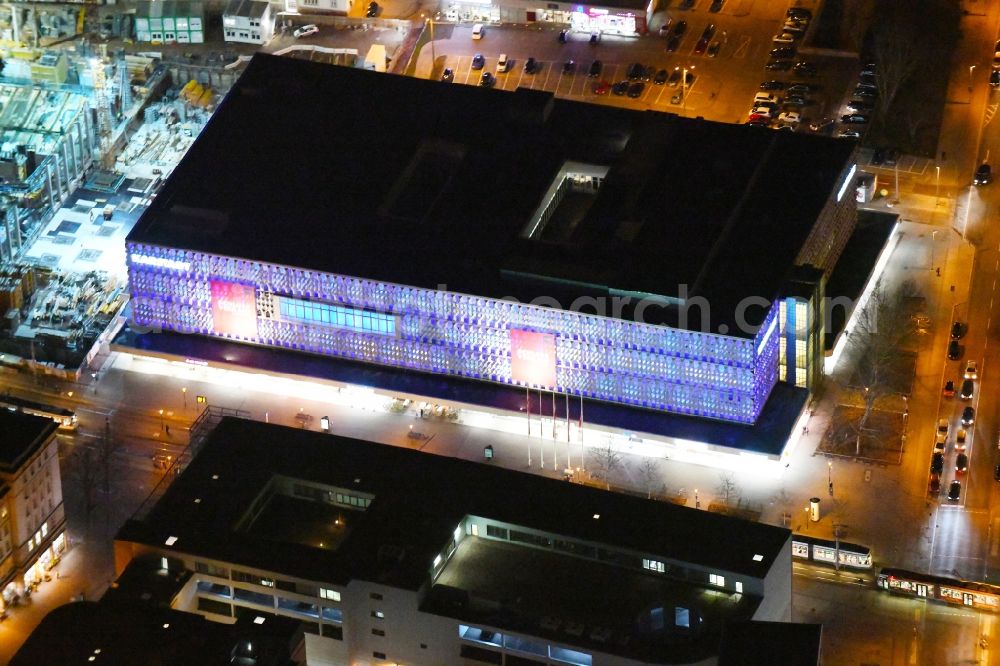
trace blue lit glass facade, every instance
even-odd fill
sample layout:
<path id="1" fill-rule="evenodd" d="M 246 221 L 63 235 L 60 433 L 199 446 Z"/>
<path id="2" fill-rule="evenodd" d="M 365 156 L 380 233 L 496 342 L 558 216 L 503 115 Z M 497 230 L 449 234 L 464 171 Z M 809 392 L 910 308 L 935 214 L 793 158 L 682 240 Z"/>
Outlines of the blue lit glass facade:
<path id="1" fill-rule="evenodd" d="M 778 377 L 777 306 L 773 306 L 755 339 L 689 331 L 489 298 L 373 281 L 197 252 L 129 242 L 127 252 L 134 324 L 165 330 L 200 334 L 425 372 L 518 385 L 512 376 L 511 331 L 536 331 L 554 336 L 556 385 L 552 389 L 574 395 L 671 412 L 744 423 L 754 423 Z M 249 292 L 256 312 L 256 332 L 233 334 L 218 330 L 212 315 L 240 309 L 240 304 L 213 303 L 213 284 L 221 281 L 247 288 L 225 293 Z"/>

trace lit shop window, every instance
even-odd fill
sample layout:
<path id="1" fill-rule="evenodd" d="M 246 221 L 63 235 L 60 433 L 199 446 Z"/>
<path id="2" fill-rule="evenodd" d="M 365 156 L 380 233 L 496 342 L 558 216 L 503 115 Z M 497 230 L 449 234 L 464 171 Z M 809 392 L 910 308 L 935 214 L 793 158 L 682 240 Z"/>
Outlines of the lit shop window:
<path id="1" fill-rule="evenodd" d="M 394 335 L 396 323 L 393 315 L 376 312 L 282 297 L 280 301 L 280 313 L 283 319 L 347 329 L 360 332 Z"/>

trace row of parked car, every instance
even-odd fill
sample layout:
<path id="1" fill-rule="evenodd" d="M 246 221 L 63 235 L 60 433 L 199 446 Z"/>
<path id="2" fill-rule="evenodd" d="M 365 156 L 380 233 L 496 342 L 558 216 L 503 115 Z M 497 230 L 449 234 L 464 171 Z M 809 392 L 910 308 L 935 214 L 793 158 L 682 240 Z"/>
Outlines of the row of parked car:
<path id="1" fill-rule="evenodd" d="M 955 456 L 955 477 L 949 486 L 947 496 L 950 501 L 959 501 L 961 494 L 961 478 L 968 471 L 969 459 L 967 453 L 968 428 L 975 424 L 975 409 L 970 405 L 964 408 L 960 420 L 960 426 L 957 430 L 954 442 Z M 937 425 L 931 461 L 928 491 L 935 495 L 940 492 L 941 478 L 950 435 L 950 426 L 948 418 L 940 418 Z M 975 392 L 975 382 L 978 378 L 978 363 L 972 359 L 965 362 L 959 398 L 963 400 L 972 400 Z M 951 328 L 948 354 L 949 360 L 957 360 L 961 353 L 960 339 L 965 335 L 968 326 L 960 321 L 954 321 Z M 955 380 L 947 380 L 943 388 L 943 396 L 950 399 L 956 395 Z"/>
<path id="2" fill-rule="evenodd" d="M 798 81 L 788 83 L 778 80 L 770 80 L 761 83 L 760 92 L 756 93 L 746 121 L 748 125 L 773 126 L 778 129 L 795 130 L 802 120 L 803 108 L 810 103 L 808 94 L 820 87 L 816 84 Z M 784 24 L 773 39 L 773 47 L 770 52 L 770 61 L 764 66 L 767 71 L 791 71 L 802 77 L 814 77 L 818 75 L 818 68 L 813 62 L 797 61 L 797 42 L 805 34 L 812 17 L 811 12 L 806 8 L 794 7 L 787 10 Z"/>

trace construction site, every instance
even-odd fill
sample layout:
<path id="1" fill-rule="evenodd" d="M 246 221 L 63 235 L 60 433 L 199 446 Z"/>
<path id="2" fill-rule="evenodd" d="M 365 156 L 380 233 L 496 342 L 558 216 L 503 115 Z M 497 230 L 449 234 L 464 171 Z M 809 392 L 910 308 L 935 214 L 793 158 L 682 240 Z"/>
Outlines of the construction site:
<path id="1" fill-rule="evenodd" d="M 127 13 L 98 15 L 93 6 L 0 5 L 0 55 L 4 63 L 0 85 L 0 363 L 72 379 L 80 377 L 118 328 L 120 311 L 126 302 L 124 240 L 150 200 L 206 124 L 222 92 L 217 87 L 234 81 L 239 72 L 223 72 L 223 64 L 196 67 L 194 72 L 180 70 L 155 53 L 128 53 L 99 39 L 75 37 L 83 33 L 85 20 L 103 38 L 128 34 L 134 17 Z"/>

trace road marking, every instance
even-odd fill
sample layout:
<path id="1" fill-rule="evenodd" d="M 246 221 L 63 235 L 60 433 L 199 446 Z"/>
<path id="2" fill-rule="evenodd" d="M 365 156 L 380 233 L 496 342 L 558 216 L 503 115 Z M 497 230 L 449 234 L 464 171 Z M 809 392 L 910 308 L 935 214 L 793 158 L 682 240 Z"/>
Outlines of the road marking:
<path id="1" fill-rule="evenodd" d="M 988 125 L 992 120 L 997 111 L 1000 107 L 1000 103 L 995 103 L 987 106 L 984 115 L 984 126 Z"/>
<path id="2" fill-rule="evenodd" d="M 733 58 L 746 58 L 748 54 L 751 41 L 751 36 L 740 36 L 740 43 L 733 52 Z"/>

